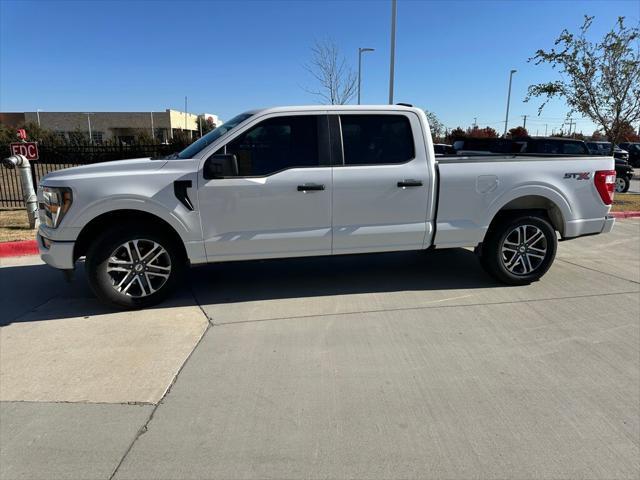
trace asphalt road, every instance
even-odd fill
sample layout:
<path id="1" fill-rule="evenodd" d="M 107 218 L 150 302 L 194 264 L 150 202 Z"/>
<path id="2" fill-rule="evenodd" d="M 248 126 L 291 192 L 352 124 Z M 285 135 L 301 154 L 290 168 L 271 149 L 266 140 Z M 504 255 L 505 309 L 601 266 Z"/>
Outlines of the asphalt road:
<path id="1" fill-rule="evenodd" d="M 468 250 L 226 264 L 194 268 L 184 289 L 170 302 L 152 310 L 126 313 L 109 311 L 92 299 L 80 270 L 72 285 L 63 283 L 58 273 L 30 258 L 3 265 L 0 278 L 0 478 L 162 479 L 340 478 L 639 478 L 640 462 L 640 220 L 620 220 L 612 234 L 561 242 L 555 265 L 541 281 L 526 287 L 503 287 L 486 276 Z"/>

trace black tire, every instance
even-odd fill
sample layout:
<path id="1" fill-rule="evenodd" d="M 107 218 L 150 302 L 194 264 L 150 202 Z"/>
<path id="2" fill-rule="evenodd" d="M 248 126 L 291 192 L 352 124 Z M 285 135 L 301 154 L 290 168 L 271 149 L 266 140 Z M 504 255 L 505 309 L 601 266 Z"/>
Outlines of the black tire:
<path id="1" fill-rule="evenodd" d="M 630 186 L 630 181 L 628 178 L 624 177 L 617 177 L 616 179 L 616 183 L 615 192 L 618 193 L 625 193 L 629 190 Z"/>
<path id="2" fill-rule="evenodd" d="M 167 297 L 176 287 L 185 270 L 186 260 L 183 251 L 172 236 L 150 226 L 127 224 L 116 229 L 95 240 L 87 252 L 85 265 L 89 284 L 95 295 L 102 301 L 112 306 L 127 309 L 138 309 L 155 305 Z M 157 267 L 149 263 L 147 277 L 144 272 L 136 274 L 133 270 L 129 272 L 117 272 L 107 273 L 107 268 L 116 266 L 111 260 L 111 256 L 115 251 L 122 252 L 121 246 L 128 242 L 135 242 L 141 249 L 142 256 L 151 249 L 154 242 L 164 250 L 157 261 L 163 260 L 165 266 Z M 128 293 L 119 292 L 114 285 L 122 277 L 129 275 L 124 281 L 123 287 L 129 283 L 133 282 Z M 166 268 L 167 261 L 169 264 L 168 278 L 163 277 Z M 140 280 L 133 281 L 131 274 L 139 276 Z M 149 254 L 148 260 L 156 253 Z M 132 268 L 141 268 L 134 264 Z M 117 277 L 114 281 L 113 275 Z"/>
<path id="3" fill-rule="evenodd" d="M 480 255 L 480 263 L 487 272 L 501 282 L 510 285 L 526 285 L 538 280 L 547 272 L 554 260 L 557 249 L 557 239 L 555 230 L 548 220 L 541 216 L 521 214 L 504 217 L 491 227 L 483 242 Z M 514 238 L 524 238 L 522 243 L 513 248 Z M 530 240 L 535 240 L 530 244 L 525 241 L 527 233 L 531 235 Z M 537 231 L 541 232 L 544 238 L 537 239 Z M 510 250 L 503 253 L 503 247 Z M 545 254 L 540 254 L 543 249 Z"/>

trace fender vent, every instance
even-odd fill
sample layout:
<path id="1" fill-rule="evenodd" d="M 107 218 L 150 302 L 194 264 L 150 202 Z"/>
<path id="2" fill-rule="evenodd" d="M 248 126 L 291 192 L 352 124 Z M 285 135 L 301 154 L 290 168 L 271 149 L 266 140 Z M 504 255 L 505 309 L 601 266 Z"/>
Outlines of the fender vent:
<path id="1" fill-rule="evenodd" d="M 193 205 L 187 193 L 187 189 L 192 187 L 192 180 L 180 180 L 178 181 L 174 181 L 174 193 L 176 197 L 188 210 L 193 211 L 194 209 Z"/>

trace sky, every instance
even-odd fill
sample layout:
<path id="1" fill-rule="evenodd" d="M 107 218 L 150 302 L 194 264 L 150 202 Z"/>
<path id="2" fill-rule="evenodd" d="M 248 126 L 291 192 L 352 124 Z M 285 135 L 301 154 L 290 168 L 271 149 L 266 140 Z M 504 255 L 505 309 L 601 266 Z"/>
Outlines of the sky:
<path id="1" fill-rule="evenodd" d="M 155 1 L 22 1 L 0 0 L 0 111 L 138 111 L 183 109 L 186 94 L 189 112 L 218 114 L 223 120 L 247 109 L 272 106 L 321 103 L 307 91 L 317 85 L 304 67 L 314 42 L 332 38 L 355 71 L 359 46 L 376 49 L 363 55 L 362 104 L 388 103 L 391 0 L 369 1 Z M 398 0 L 397 12 L 396 56 L 394 101 L 408 103 L 430 110 L 449 128 L 470 126 L 476 117 L 477 124 L 503 131 L 509 73 L 514 68 L 509 128 L 523 124 L 522 115 L 527 115 L 527 129 L 534 134 L 560 128 L 568 110 L 563 101 L 552 101 L 538 117 L 539 100 L 523 103 L 528 85 L 559 78 L 556 70 L 526 62 L 540 48 L 549 48 L 562 29 L 577 31 L 585 14 L 596 16 L 591 33 L 596 40 L 613 27 L 619 15 L 636 24 L 640 21 L 640 0 L 621 1 L 418 1 Z M 594 124 L 577 116 L 577 130 L 592 133 Z"/>

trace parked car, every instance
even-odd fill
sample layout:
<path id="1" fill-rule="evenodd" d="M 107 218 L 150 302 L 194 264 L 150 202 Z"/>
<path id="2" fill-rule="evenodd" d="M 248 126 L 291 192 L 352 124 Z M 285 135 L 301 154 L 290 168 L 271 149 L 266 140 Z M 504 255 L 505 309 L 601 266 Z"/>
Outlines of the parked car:
<path id="1" fill-rule="evenodd" d="M 434 144 L 434 151 L 436 156 L 441 155 L 455 155 L 456 153 L 455 149 L 451 145 L 447 144 Z"/>
<path id="2" fill-rule="evenodd" d="M 634 143 L 628 142 L 624 142 L 619 145 L 619 147 L 627 151 L 629 156 L 628 160 L 631 165 L 635 168 L 640 168 L 640 143 L 636 142 Z"/>
<path id="3" fill-rule="evenodd" d="M 426 116 L 421 109 L 402 106 L 335 106 L 285 107 L 251 111 L 231 119 L 180 152 L 162 159 L 147 158 L 94 164 L 53 172 L 44 177 L 38 190 L 41 221 L 37 237 L 43 261 L 58 269 L 73 270 L 77 259 L 86 256 L 85 268 L 90 286 L 100 299 L 123 308 L 141 308 L 158 302 L 180 283 L 187 265 L 230 261 L 464 247 L 475 247 L 482 266 L 499 281 L 511 285 L 525 285 L 542 277 L 554 261 L 558 240 L 612 231 L 615 219 L 609 216 L 615 183 L 614 159 L 601 157 L 515 155 L 465 157 L 461 156 L 435 157 Z"/>
<path id="4" fill-rule="evenodd" d="M 586 142 L 590 153 L 594 155 L 603 155 L 607 156 L 611 155 L 611 142 L 597 141 Z M 627 151 L 616 145 L 614 147 L 614 158 L 628 161 L 629 155 Z"/>
<path id="5" fill-rule="evenodd" d="M 618 193 L 625 193 L 629 190 L 630 186 L 631 179 L 633 178 L 633 169 L 626 160 L 615 158 L 616 184 L 615 191 Z"/>

